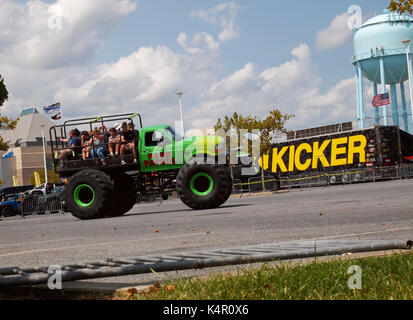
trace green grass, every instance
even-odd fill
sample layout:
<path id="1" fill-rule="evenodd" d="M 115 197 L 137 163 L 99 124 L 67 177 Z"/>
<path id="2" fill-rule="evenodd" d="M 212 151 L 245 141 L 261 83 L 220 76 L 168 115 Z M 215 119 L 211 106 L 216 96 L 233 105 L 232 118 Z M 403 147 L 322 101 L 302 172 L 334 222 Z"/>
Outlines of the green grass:
<path id="1" fill-rule="evenodd" d="M 144 293 L 129 292 L 127 299 L 184 300 L 208 300 L 212 299 L 225 300 L 283 300 L 300 299 L 332 300 L 367 299 L 376 300 L 399 299 L 413 299 L 413 254 L 396 254 L 392 256 L 350 260 L 352 259 L 314 262 L 297 266 L 286 264 L 265 264 L 260 269 L 246 268 L 240 268 L 236 274 L 220 274 L 211 276 L 206 279 L 195 278 L 170 281 L 160 286 L 154 286 Z M 362 270 L 362 290 L 348 289 L 348 280 L 351 275 L 346 273 L 351 265 L 359 265 Z"/>

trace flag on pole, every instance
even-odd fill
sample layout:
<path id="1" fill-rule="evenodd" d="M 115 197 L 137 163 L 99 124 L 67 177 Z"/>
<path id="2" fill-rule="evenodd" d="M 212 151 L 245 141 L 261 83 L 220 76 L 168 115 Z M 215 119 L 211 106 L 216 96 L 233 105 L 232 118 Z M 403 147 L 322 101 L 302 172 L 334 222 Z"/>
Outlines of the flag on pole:
<path id="1" fill-rule="evenodd" d="M 50 114 L 55 112 L 58 111 L 60 112 L 60 107 L 61 109 L 60 101 L 59 103 L 53 104 L 49 106 L 45 107 L 43 107 L 44 111 L 46 114 Z"/>
<path id="2" fill-rule="evenodd" d="M 379 94 L 375 96 L 374 97 L 372 102 L 373 106 L 374 107 L 385 106 L 390 104 L 390 98 L 389 93 L 385 93 L 383 94 Z"/>
<path id="3" fill-rule="evenodd" d="M 60 102 L 59 102 L 46 107 L 43 107 L 44 112 L 51 117 L 52 120 L 59 120 L 62 118 L 61 113 L 61 106 Z"/>

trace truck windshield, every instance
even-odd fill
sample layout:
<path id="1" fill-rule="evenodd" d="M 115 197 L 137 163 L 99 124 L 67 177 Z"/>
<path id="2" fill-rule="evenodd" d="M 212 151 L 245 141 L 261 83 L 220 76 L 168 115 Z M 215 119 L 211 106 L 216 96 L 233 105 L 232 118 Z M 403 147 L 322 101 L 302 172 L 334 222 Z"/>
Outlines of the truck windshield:
<path id="1" fill-rule="evenodd" d="M 175 132 L 175 130 L 170 126 L 169 126 L 165 129 L 170 133 L 173 140 L 176 141 L 182 140 L 182 138 L 180 134 Z"/>

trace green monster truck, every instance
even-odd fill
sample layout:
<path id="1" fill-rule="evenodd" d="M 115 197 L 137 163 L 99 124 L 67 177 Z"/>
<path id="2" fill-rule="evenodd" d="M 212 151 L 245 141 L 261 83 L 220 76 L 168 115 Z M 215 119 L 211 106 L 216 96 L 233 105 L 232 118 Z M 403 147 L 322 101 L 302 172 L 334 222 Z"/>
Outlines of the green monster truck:
<path id="1" fill-rule="evenodd" d="M 128 212 L 136 203 L 137 194 L 144 194 L 148 192 L 158 192 L 163 198 L 174 189 L 184 204 L 191 208 L 198 210 L 216 208 L 226 202 L 232 192 L 232 179 L 227 161 L 224 140 L 215 136 L 188 137 L 184 138 L 178 136 L 170 126 L 165 125 L 142 127 L 142 120 L 140 114 L 124 114 L 103 117 L 71 120 L 50 129 L 51 150 L 54 155 L 54 170 L 63 178 L 67 178 L 67 184 L 64 189 L 63 198 L 65 209 L 81 220 L 119 216 Z M 66 138 L 71 135 L 92 130 L 98 127 L 105 139 L 97 145 L 92 141 L 79 136 L 83 144 L 69 146 Z M 111 128 L 119 127 L 125 122 L 132 128 L 129 133 L 129 139 L 114 143 L 109 134 Z M 119 155 L 111 155 L 108 150 L 119 151 Z M 134 122 L 137 118 L 140 127 L 137 131 Z M 63 151 L 68 155 L 62 160 L 60 156 Z M 103 152 L 95 152 L 104 145 Z M 120 130 L 112 135 L 118 137 Z M 86 157 L 89 153 L 96 157 Z"/>

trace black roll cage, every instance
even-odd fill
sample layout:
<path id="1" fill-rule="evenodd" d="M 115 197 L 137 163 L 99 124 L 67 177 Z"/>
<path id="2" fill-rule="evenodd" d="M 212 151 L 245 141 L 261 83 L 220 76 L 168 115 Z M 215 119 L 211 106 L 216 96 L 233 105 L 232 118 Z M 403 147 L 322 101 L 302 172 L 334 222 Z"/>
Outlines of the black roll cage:
<path id="1" fill-rule="evenodd" d="M 90 128 L 91 132 L 93 128 L 93 124 L 100 123 L 104 128 L 104 123 L 110 121 L 130 121 L 134 125 L 133 119 L 138 116 L 140 128 L 143 128 L 141 115 L 138 113 L 125 113 L 127 114 L 114 115 L 110 115 L 104 116 L 75 119 L 65 121 L 62 125 L 53 126 L 49 129 L 49 133 L 51 145 L 51 150 L 54 164 L 56 165 L 58 161 L 55 156 L 55 152 L 65 149 L 64 142 L 57 139 L 57 134 L 60 128 L 60 138 L 67 139 L 67 127 L 71 127 L 90 124 Z M 62 149 L 59 149 L 59 141 L 61 144 Z"/>

